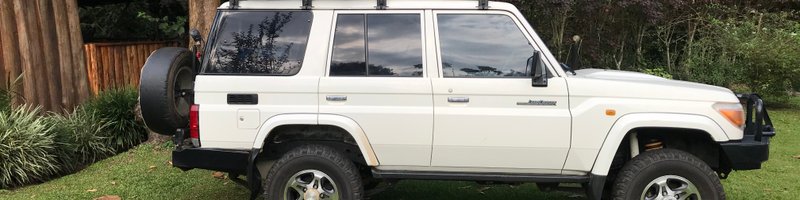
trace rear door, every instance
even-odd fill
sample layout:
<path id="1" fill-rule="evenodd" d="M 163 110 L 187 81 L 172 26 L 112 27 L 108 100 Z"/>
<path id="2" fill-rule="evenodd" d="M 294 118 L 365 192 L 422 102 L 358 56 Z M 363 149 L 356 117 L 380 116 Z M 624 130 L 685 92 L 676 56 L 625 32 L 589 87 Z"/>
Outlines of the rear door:
<path id="1" fill-rule="evenodd" d="M 535 173 L 560 173 L 570 146 L 570 127 L 571 119 L 568 107 L 568 96 L 566 82 L 563 77 L 550 77 L 548 87 L 532 87 L 531 75 L 527 62 L 537 48 L 529 34 L 512 14 L 499 11 L 436 11 L 435 16 L 442 77 L 433 79 L 435 122 L 432 167 L 493 168 L 503 171 L 511 169 Z"/>
<path id="2" fill-rule="evenodd" d="M 317 99 L 318 81 L 322 65 L 307 61 L 306 57 L 315 54 L 316 49 L 306 47 L 316 39 L 308 37 L 311 30 L 328 29 L 326 23 L 313 23 L 315 17 L 312 11 L 227 10 L 226 10 L 221 10 L 218 14 L 214 34 L 210 37 L 201 74 L 197 76 L 195 87 L 195 102 L 200 105 L 200 140 L 203 148 L 250 149 L 262 123 L 274 115 L 285 113 L 317 113 Z M 321 21 L 325 22 L 325 16 L 321 14 Z"/>
<path id="3" fill-rule="evenodd" d="M 423 26 L 423 11 L 375 11 L 340 11 L 336 12 L 330 55 L 330 62 L 327 75 L 320 80 L 320 114 L 334 114 L 351 118 L 363 128 L 382 166 L 400 165 L 411 166 L 428 166 L 430 162 L 431 143 L 433 124 L 433 108 L 431 96 L 431 83 L 426 71 Z"/>

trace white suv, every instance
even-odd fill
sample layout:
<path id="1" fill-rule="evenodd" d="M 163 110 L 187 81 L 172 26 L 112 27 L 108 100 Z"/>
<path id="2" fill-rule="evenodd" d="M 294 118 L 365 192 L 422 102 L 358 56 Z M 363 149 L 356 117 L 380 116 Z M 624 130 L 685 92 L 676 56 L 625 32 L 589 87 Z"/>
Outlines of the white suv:
<path id="1" fill-rule="evenodd" d="M 758 169 L 768 158 L 769 139 L 775 132 L 758 95 L 736 95 L 726 88 L 666 79 L 634 72 L 588 69 L 574 71 L 561 66 L 520 12 L 510 3 L 478 1 L 370 1 L 231 1 L 220 6 L 207 45 L 201 46 L 199 32 L 193 31 L 196 49 L 166 48 L 152 53 L 143 70 L 140 89 L 143 117 L 151 130 L 174 137 L 177 146 L 173 153 L 173 165 L 183 169 L 201 168 L 228 172 L 252 191 L 252 199 L 262 195 L 268 199 L 362 199 L 378 182 L 408 179 L 465 180 L 499 183 L 536 182 L 541 188 L 557 187 L 559 183 L 581 183 L 590 199 L 725 199 L 720 180 L 733 170 Z"/>

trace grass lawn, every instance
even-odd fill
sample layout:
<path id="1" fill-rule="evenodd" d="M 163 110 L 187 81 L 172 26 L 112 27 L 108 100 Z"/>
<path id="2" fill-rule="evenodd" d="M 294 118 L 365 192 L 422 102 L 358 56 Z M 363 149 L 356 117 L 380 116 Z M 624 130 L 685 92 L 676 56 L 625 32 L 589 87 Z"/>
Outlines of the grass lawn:
<path id="1" fill-rule="evenodd" d="M 185 172 L 170 166 L 170 148 L 151 145 L 141 145 L 133 150 L 99 162 L 77 173 L 41 184 L 10 190 L 0 190 L 0 199 L 91 199 L 106 195 L 116 195 L 126 199 L 246 199 L 250 195 L 247 190 L 227 179 L 214 178 L 211 171 L 203 170 L 193 170 Z M 771 157 L 761 170 L 733 172 L 723 183 L 729 199 L 800 199 L 800 159 L 792 157 L 800 155 L 800 110 L 776 110 L 770 113 L 778 130 L 778 136 L 772 140 Z M 419 200 L 436 199 L 584 199 L 568 193 L 540 193 L 532 183 L 517 186 L 499 185 L 486 186 L 468 182 L 420 181 L 402 181 L 394 188 L 371 198 L 392 200 L 409 199 Z"/>

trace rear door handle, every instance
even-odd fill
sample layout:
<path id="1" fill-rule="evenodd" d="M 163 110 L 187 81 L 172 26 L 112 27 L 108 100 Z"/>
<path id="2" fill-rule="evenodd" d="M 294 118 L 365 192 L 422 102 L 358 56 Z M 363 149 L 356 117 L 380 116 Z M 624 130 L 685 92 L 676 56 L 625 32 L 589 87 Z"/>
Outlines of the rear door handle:
<path id="1" fill-rule="evenodd" d="M 449 97 L 448 100 L 448 102 L 455 103 L 469 103 L 469 98 L 467 97 Z"/>
<path id="2" fill-rule="evenodd" d="M 329 101 L 334 101 L 338 102 L 347 101 L 347 96 L 341 95 L 328 95 L 330 96 L 326 96 L 326 100 Z"/>

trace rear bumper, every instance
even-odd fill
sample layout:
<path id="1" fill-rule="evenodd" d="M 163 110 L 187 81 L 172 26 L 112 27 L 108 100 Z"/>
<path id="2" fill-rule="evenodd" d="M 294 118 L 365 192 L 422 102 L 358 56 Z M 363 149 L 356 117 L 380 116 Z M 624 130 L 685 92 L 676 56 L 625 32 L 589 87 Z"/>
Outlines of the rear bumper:
<path id="1" fill-rule="evenodd" d="M 721 148 L 729 163 L 732 170 L 745 170 L 760 169 L 762 163 L 769 159 L 769 147 L 771 137 L 775 136 L 775 129 L 761 98 L 755 94 L 741 94 L 737 95 L 744 106 L 746 110 L 746 116 L 743 140 L 720 143 Z"/>
<path id="2" fill-rule="evenodd" d="M 172 153 L 172 166 L 187 170 L 196 168 L 212 170 L 238 174 L 246 174 L 250 152 L 245 151 L 222 150 L 218 149 L 190 148 L 174 149 Z"/>

